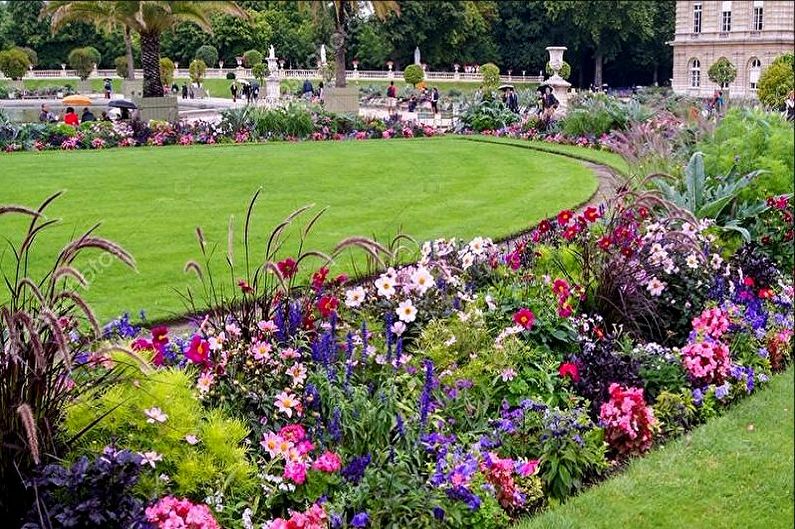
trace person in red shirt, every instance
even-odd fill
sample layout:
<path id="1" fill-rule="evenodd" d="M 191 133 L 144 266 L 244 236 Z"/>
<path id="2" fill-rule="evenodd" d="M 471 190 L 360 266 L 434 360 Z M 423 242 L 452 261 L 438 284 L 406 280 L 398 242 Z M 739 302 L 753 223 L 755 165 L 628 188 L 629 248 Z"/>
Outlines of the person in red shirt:
<path id="1" fill-rule="evenodd" d="M 75 126 L 75 127 L 79 125 L 79 119 L 77 115 L 72 107 L 67 107 L 66 112 L 63 117 L 64 124 Z"/>

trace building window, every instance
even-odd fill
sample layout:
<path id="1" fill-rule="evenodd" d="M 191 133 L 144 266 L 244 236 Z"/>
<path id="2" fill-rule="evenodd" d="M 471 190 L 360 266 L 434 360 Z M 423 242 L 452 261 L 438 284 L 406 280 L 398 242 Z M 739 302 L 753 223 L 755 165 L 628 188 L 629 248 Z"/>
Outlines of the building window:
<path id="1" fill-rule="evenodd" d="M 696 88 L 700 86 L 700 77 L 701 72 L 700 67 L 700 60 L 693 58 L 690 62 L 690 66 L 689 70 L 690 74 L 690 87 Z"/>
<path id="2" fill-rule="evenodd" d="M 756 90 L 758 86 L 758 83 L 761 71 L 761 62 L 758 58 L 754 57 L 749 62 L 749 86 L 751 90 Z"/>
<path id="3" fill-rule="evenodd" d="M 752 27 L 754 31 L 763 31 L 763 2 L 760 0 L 755 0 L 753 6 L 753 25 Z"/>
<path id="4" fill-rule="evenodd" d="M 693 33 L 700 33 L 702 28 L 702 3 L 696 3 L 693 7 Z"/>
<path id="5" fill-rule="evenodd" d="M 725 1 L 722 3 L 721 20 L 721 32 L 731 32 L 731 1 Z"/>

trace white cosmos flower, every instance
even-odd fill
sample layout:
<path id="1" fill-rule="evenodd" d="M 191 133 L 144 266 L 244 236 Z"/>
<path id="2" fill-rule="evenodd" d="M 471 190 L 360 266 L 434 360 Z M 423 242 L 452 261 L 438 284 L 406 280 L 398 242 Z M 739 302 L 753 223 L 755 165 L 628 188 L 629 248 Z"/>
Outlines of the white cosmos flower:
<path id="1" fill-rule="evenodd" d="M 477 255 L 481 255 L 483 253 L 485 240 L 481 237 L 476 237 L 469 243 L 469 247 L 472 252 Z"/>
<path id="2" fill-rule="evenodd" d="M 363 303 L 366 297 L 365 289 L 360 286 L 346 291 L 346 299 L 345 303 L 347 307 L 353 308 L 358 307 Z"/>
<path id="3" fill-rule="evenodd" d="M 396 310 L 396 312 L 400 320 L 406 323 L 412 323 L 416 318 L 417 310 L 410 299 L 401 302 Z"/>
<path id="4" fill-rule="evenodd" d="M 666 284 L 655 277 L 652 277 L 648 282 L 646 287 L 650 294 L 655 297 L 659 296 L 662 293 L 666 286 Z"/>
<path id="5" fill-rule="evenodd" d="M 690 269 L 694 269 L 698 268 L 699 264 L 699 260 L 696 254 L 692 253 L 686 257 L 686 264 Z"/>
<path id="6" fill-rule="evenodd" d="M 412 274 L 411 279 L 413 288 L 422 295 L 434 285 L 434 279 L 430 272 L 424 267 L 418 267 Z"/>
<path id="7" fill-rule="evenodd" d="M 375 282 L 375 287 L 376 285 L 378 295 L 390 299 L 395 293 L 395 278 L 386 274 L 379 277 Z"/>
<path id="8" fill-rule="evenodd" d="M 723 260 L 721 256 L 716 253 L 712 255 L 710 263 L 713 269 L 716 270 L 720 269 L 722 264 L 723 264 Z"/>
<path id="9" fill-rule="evenodd" d="M 474 262 L 474 256 L 472 253 L 466 252 L 462 257 L 462 268 L 465 270 L 469 268 Z"/>

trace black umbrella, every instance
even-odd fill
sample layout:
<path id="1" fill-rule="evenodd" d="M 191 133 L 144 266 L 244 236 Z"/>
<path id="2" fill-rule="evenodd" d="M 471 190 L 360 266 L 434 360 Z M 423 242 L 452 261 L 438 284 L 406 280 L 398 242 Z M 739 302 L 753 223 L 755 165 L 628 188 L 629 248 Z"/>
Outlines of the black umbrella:
<path id="1" fill-rule="evenodd" d="M 131 101 L 122 99 L 114 99 L 116 100 L 111 100 L 108 104 L 109 107 L 124 109 L 137 109 L 137 105 Z"/>
<path id="2" fill-rule="evenodd" d="M 547 84 L 542 84 L 538 86 L 536 90 L 538 92 L 544 92 L 546 88 L 551 88 L 551 86 Z"/>

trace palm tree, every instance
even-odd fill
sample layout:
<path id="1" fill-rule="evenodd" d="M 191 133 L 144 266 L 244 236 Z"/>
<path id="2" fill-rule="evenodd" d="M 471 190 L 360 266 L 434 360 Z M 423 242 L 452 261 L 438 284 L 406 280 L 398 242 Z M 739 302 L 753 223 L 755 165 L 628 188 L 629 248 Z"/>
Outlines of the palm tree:
<path id="1" fill-rule="evenodd" d="M 335 61 L 336 87 L 346 87 L 346 54 L 348 41 L 347 24 L 349 19 L 362 9 L 366 9 L 370 11 L 381 20 L 385 19 L 390 13 L 400 14 L 399 2 L 392 0 L 374 0 L 370 1 L 356 0 L 334 0 L 330 2 L 318 1 L 307 1 L 301 2 L 302 6 L 311 9 L 316 16 L 321 16 L 330 10 L 334 18 L 335 29 L 332 41 L 335 51 Z"/>
<path id="2" fill-rule="evenodd" d="M 41 17 L 51 16 L 51 27 L 54 33 L 70 22 L 83 22 L 90 21 L 100 30 L 110 32 L 120 27 L 123 31 L 125 46 L 125 51 L 127 66 L 127 79 L 134 80 L 134 63 L 132 45 L 131 30 L 124 22 L 123 13 L 119 8 L 122 2 L 112 1 L 86 1 L 64 0 L 51 0 L 44 5 L 41 13 Z"/>
<path id="3" fill-rule="evenodd" d="M 206 31 L 211 32 L 211 15 L 215 13 L 224 13 L 248 19 L 248 13 L 232 1 L 142 0 L 85 1 L 75 0 L 74 1 L 52 2 L 45 9 L 53 9 L 53 28 L 57 29 L 67 22 L 78 20 L 106 20 L 101 24 L 120 25 L 139 34 L 140 38 L 143 74 L 143 97 L 163 97 L 162 81 L 160 75 L 160 39 L 162 34 L 182 22 L 193 22 Z M 63 9 L 63 15 L 56 17 L 59 8 Z"/>

